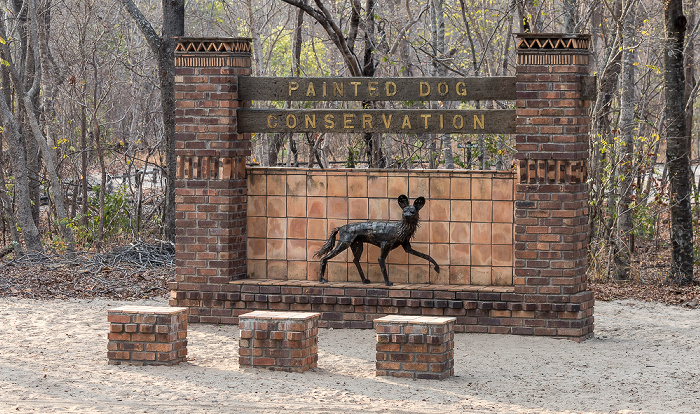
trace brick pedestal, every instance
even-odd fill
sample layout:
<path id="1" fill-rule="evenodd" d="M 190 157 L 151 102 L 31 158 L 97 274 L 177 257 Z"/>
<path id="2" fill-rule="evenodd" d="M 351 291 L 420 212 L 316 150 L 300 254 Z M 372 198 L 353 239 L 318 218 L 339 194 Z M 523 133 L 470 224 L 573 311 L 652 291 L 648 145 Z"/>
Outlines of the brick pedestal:
<path id="1" fill-rule="evenodd" d="M 109 364 L 116 365 L 124 364 L 137 365 L 174 365 L 185 361 L 187 353 L 187 308 L 156 307 L 140 306 L 127 306 L 108 310 L 108 319 L 110 326 L 108 349 Z"/>
<path id="2" fill-rule="evenodd" d="M 376 355 L 376 376 L 384 376 L 405 377 L 419 379 L 444 379 L 454 374 L 454 324 L 457 318 L 451 317 L 405 316 L 396 315 L 375 319 L 374 323 L 377 334 Z"/>
<path id="3" fill-rule="evenodd" d="M 593 330 L 593 293 L 587 290 L 588 193 L 587 177 L 589 128 L 589 102 L 582 93 L 589 73 L 590 35 L 526 33 L 518 35 L 516 78 L 516 146 L 519 170 L 519 178 L 515 191 L 515 293 L 521 293 L 526 302 L 551 304 L 551 310 L 535 314 L 536 319 L 528 325 L 535 335 L 554 335 L 579 340 L 591 337 Z M 575 305 L 576 311 L 557 314 L 553 311 L 556 305 L 568 306 Z"/>
<path id="4" fill-rule="evenodd" d="M 173 291 L 171 305 L 191 307 L 190 322 L 225 323 L 231 316 L 231 309 L 225 308 L 218 295 L 227 291 L 229 281 L 246 277 L 247 203 L 246 158 L 250 153 L 250 134 L 238 134 L 236 112 L 239 105 L 237 84 L 238 76 L 251 74 L 251 52 L 249 39 L 213 38 L 178 38 L 175 53 L 176 134 L 175 139 L 177 163 L 175 188 L 176 196 L 176 280 L 170 286 Z"/>
<path id="5" fill-rule="evenodd" d="M 256 311 L 239 316 L 240 333 L 239 352 L 239 363 L 241 367 L 250 366 L 275 370 L 293 372 L 303 372 L 316 367 L 318 359 L 318 351 L 317 342 L 319 313 Z"/>

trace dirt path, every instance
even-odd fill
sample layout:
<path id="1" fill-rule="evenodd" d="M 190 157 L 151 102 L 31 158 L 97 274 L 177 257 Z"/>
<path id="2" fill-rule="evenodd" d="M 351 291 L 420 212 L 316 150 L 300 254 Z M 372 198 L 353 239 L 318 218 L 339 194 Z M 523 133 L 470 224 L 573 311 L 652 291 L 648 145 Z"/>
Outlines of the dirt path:
<path id="1" fill-rule="evenodd" d="M 189 325 L 189 362 L 173 367 L 136 367 L 108 365 L 106 359 L 107 309 L 126 303 L 109 300 L 38 301 L 3 297 L 0 301 L 0 412 L 176 413 L 329 412 L 461 413 L 468 412 L 599 412 L 692 413 L 700 411 L 700 311 L 630 300 L 596 304 L 596 337 L 583 343 L 543 338 L 459 333 L 455 339 L 455 377 L 442 381 L 417 381 L 374 376 L 374 332 L 370 330 L 322 330 L 319 335 L 319 366 L 316 371 L 300 374 L 238 368 L 237 358 L 237 326 Z M 128 302 L 163 306 L 165 300 Z"/>

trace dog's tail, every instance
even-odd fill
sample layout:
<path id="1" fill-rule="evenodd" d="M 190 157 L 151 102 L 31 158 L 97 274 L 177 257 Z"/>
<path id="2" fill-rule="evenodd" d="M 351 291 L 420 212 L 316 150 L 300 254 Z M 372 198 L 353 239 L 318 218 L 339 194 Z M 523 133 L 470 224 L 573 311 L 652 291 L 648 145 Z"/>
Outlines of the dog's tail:
<path id="1" fill-rule="evenodd" d="M 330 252 L 334 248 L 336 241 L 336 236 L 340 228 L 334 228 L 331 233 L 329 237 L 319 251 L 314 254 L 314 257 L 319 258 Z"/>

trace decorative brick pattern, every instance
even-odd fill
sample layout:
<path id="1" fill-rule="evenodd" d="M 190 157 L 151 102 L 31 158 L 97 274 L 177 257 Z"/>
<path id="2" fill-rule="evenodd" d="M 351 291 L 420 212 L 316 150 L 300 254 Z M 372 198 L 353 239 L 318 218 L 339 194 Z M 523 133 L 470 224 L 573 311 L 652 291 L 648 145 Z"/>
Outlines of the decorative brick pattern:
<path id="1" fill-rule="evenodd" d="M 321 284 L 313 281 L 295 280 L 242 280 L 231 282 L 229 292 L 217 294 L 213 297 L 227 309 L 232 309 L 234 317 L 223 319 L 224 323 L 239 323 L 238 316 L 254 310 L 264 310 L 320 313 L 318 326 L 322 328 L 345 328 L 372 329 L 374 319 L 388 315 L 437 316 L 456 317 L 455 332 L 493 333 L 548 336 L 578 340 L 582 339 L 576 330 L 585 326 L 585 316 L 590 314 L 593 296 L 592 292 L 582 292 L 572 295 L 552 295 L 545 297 L 516 293 L 514 286 L 432 285 L 418 284 L 414 285 L 374 286 L 350 282 Z M 210 313 L 211 309 L 190 308 L 190 321 L 197 321 L 199 312 Z"/>
<path id="2" fill-rule="evenodd" d="M 188 308 L 182 308 L 136 306 L 126 306 L 108 310 L 108 321 L 110 325 L 108 348 L 108 354 L 109 364 L 118 365 L 122 364 L 137 365 L 174 365 L 185 361 L 187 353 L 187 322 Z"/>
<path id="3" fill-rule="evenodd" d="M 274 370 L 293 372 L 303 372 L 316 367 L 318 359 L 318 349 L 317 342 L 319 313 L 259 311 L 239 315 L 240 338 L 239 343 L 239 363 L 241 367 L 249 366 Z"/>
<path id="4" fill-rule="evenodd" d="M 526 300 L 545 304 L 558 305 L 552 298 L 587 298 L 577 314 L 560 318 L 556 330 L 572 337 L 586 338 L 593 333 L 593 299 L 586 285 L 588 222 L 588 185 L 585 181 L 588 155 L 589 103 L 582 95 L 583 81 L 589 72 L 588 61 L 590 38 L 585 35 L 526 34 L 518 35 L 518 54 L 520 63 L 516 69 L 516 132 L 516 147 L 520 170 L 515 197 L 515 293 L 523 294 Z M 556 60 L 547 57 L 553 55 L 584 58 Z M 567 307 L 573 300 L 564 300 L 560 304 Z M 540 332 L 545 332 L 545 328 L 540 326 Z M 555 332 L 553 327 L 547 333 Z"/>
<path id="5" fill-rule="evenodd" d="M 418 379 L 437 379 L 441 380 L 454 375 L 454 328 L 456 317 L 413 316 L 400 316 L 396 315 L 375 319 L 374 324 L 377 333 L 376 356 L 376 376 L 385 376 L 404 377 Z"/>
<path id="6" fill-rule="evenodd" d="M 213 292 L 226 292 L 229 281 L 246 277 L 247 193 L 245 161 L 250 152 L 250 135 L 236 133 L 236 110 L 242 103 L 237 100 L 237 76 L 251 74 L 250 39 L 178 38 L 175 55 L 176 143 L 177 170 L 176 189 L 176 278 L 172 288 L 182 293 L 171 305 L 211 309 L 218 308 L 213 314 L 198 314 L 198 320 L 202 322 L 220 322 L 222 317 L 231 316 L 231 311 L 220 307 L 213 299 Z"/>
<path id="7" fill-rule="evenodd" d="M 321 246 L 332 228 L 352 222 L 372 220 L 400 220 L 401 211 L 395 198 L 404 193 L 412 199 L 422 195 L 429 199 L 420 213 L 421 224 L 412 242 L 413 248 L 431 255 L 441 267 L 440 274 L 435 273 L 423 259 L 407 255 L 402 249 L 392 250 L 387 259 L 390 278 L 394 283 L 423 283 L 461 285 L 513 285 L 513 268 L 514 174 L 510 172 L 487 172 L 430 170 L 411 171 L 361 170 L 346 169 L 323 171 L 293 168 L 248 168 L 248 277 L 287 280 L 318 280 L 319 262 L 313 255 Z M 360 281 L 355 268 L 345 252 L 329 262 L 328 279 L 335 282 Z M 367 245 L 361 260 L 366 274 L 373 282 L 382 283 L 383 279 L 378 263 L 379 249 L 375 246 Z"/>

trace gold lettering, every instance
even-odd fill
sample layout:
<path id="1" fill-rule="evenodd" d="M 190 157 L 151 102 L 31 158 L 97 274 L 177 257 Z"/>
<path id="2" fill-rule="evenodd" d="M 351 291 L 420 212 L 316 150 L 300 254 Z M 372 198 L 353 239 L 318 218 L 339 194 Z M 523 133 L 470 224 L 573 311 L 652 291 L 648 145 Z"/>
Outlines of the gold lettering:
<path id="1" fill-rule="evenodd" d="M 430 93 L 430 85 L 426 82 L 421 81 L 419 85 L 419 92 L 421 97 L 424 97 L 429 95 Z"/>
<path id="2" fill-rule="evenodd" d="M 362 119 L 362 129 L 367 128 L 371 129 L 372 127 L 372 122 L 373 118 L 371 114 L 363 114 Z"/>
<path id="3" fill-rule="evenodd" d="M 309 96 L 313 96 L 315 97 L 316 95 L 314 87 L 313 82 L 309 82 L 309 83 L 306 94 L 307 98 Z"/>
<path id="4" fill-rule="evenodd" d="M 298 82 L 290 81 L 288 86 L 289 88 L 289 96 L 292 96 L 292 92 L 298 90 L 299 86 Z"/>
<path id="5" fill-rule="evenodd" d="M 386 96 L 393 96 L 396 94 L 397 88 L 395 83 L 390 81 L 387 81 L 385 85 L 386 92 Z"/>
<path id="6" fill-rule="evenodd" d="M 382 117 L 385 128 L 388 129 L 390 128 L 392 117 L 394 115 L 390 114 L 388 115 L 388 119 L 385 114 L 382 114 Z"/>
<path id="7" fill-rule="evenodd" d="M 334 116 L 330 114 L 328 114 L 324 117 L 325 125 L 326 129 L 333 129 L 335 126 L 334 120 Z"/>
<path id="8" fill-rule="evenodd" d="M 419 115 L 424 119 L 424 127 L 427 131 L 428 127 L 428 119 L 431 118 L 431 114 L 423 114 Z"/>
<path id="9" fill-rule="evenodd" d="M 402 129 L 408 128 L 410 131 L 411 127 L 410 120 L 408 115 L 405 115 L 404 118 L 402 125 Z"/>
<path id="10" fill-rule="evenodd" d="M 278 122 L 276 116 L 272 115 L 269 115 L 267 118 L 267 123 L 269 128 L 275 128 L 278 126 Z M 274 126 L 272 122 L 272 121 L 274 121 Z"/>
<path id="11" fill-rule="evenodd" d="M 461 96 L 465 96 L 467 95 L 466 86 L 464 82 L 457 82 L 456 87 L 456 91 L 457 95 Z"/>
<path id="12" fill-rule="evenodd" d="M 448 92 L 449 89 L 447 83 L 443 82 L 439 82 L 441 83 L 438 83 L 438 94 L 440 94 L 440 96 L 445 96 L 449 93 Z"/>
<path id="13" fill-rule="evenodd" d="M 344 83 L 342 82 L 333 82 L 333 96 L 344 96 Z"/>
<path id="14" fill-rule="evenodd" d="M 354 126 L 349 124 L 351 123 L 355 116 L 354 114 L 345 114 L 343 115 L 344 123 L 343 125 L 344 129 L 354 129 Z"/>
<path id="15" fill-rule="evenodd" d="M 297 124 L 297 120 L 295 116 L 293 114 L 289 114 L 286 118 L 286 124 L 289 129 L 293 129 L 296 128 Z"/>
<path id="16" fill-rule="evenodd" d="M 379 96 L 379 94 L 377 91 L 378 86 L 378 82 L 374 81 L 372 82 L 368 82 L 368 92 L 369 96 Z"/>
<path id="17" fill-rule="evenodd" d="M 453 118 L 453 125 L 455 129 L 462 129 L 464 125 L 464 119 L 462 115 L 455 115 Z M 458 119 L 459 121 L 459 127 L 458 124 Z"/>
<path id="18" fill-rule="evenodd" d="M 326 97 L 327 95 L 327 87 L 326 82 L 323 82 L 322 85 L 323 95 L 321 96 Z"/>
<path id="19" fill-rule="evenodd" d="M 479 129 L 484 129 L 484 114 L 481 114 L 481 117 L 479 121 L 478 115 L 474 115 L 474 129 L 477 129 L 477 124 L 479 127 Z"/>
<path id="20" fill-rule="evenodd" d="M 444 117 L 441 113 L 439 116 L 440 120 L 440 130 L 443 130 L 444 128 Z"/>
<path id="21" fill-rule="evenodd" d="M 310 127 L 315 129 L 316 127 L 316 118 L 315 114 L 311 115 L 305 114 L 305 124 L 306 128 L 309 128 Z"/>
<path id="22" fill-rule="evenodd" d="M 358 95 L 358 88 L 361 84 L 361 82 L 350 82 L 350 84 L 354 86 L 354 96 L 357 97 Z"/>

